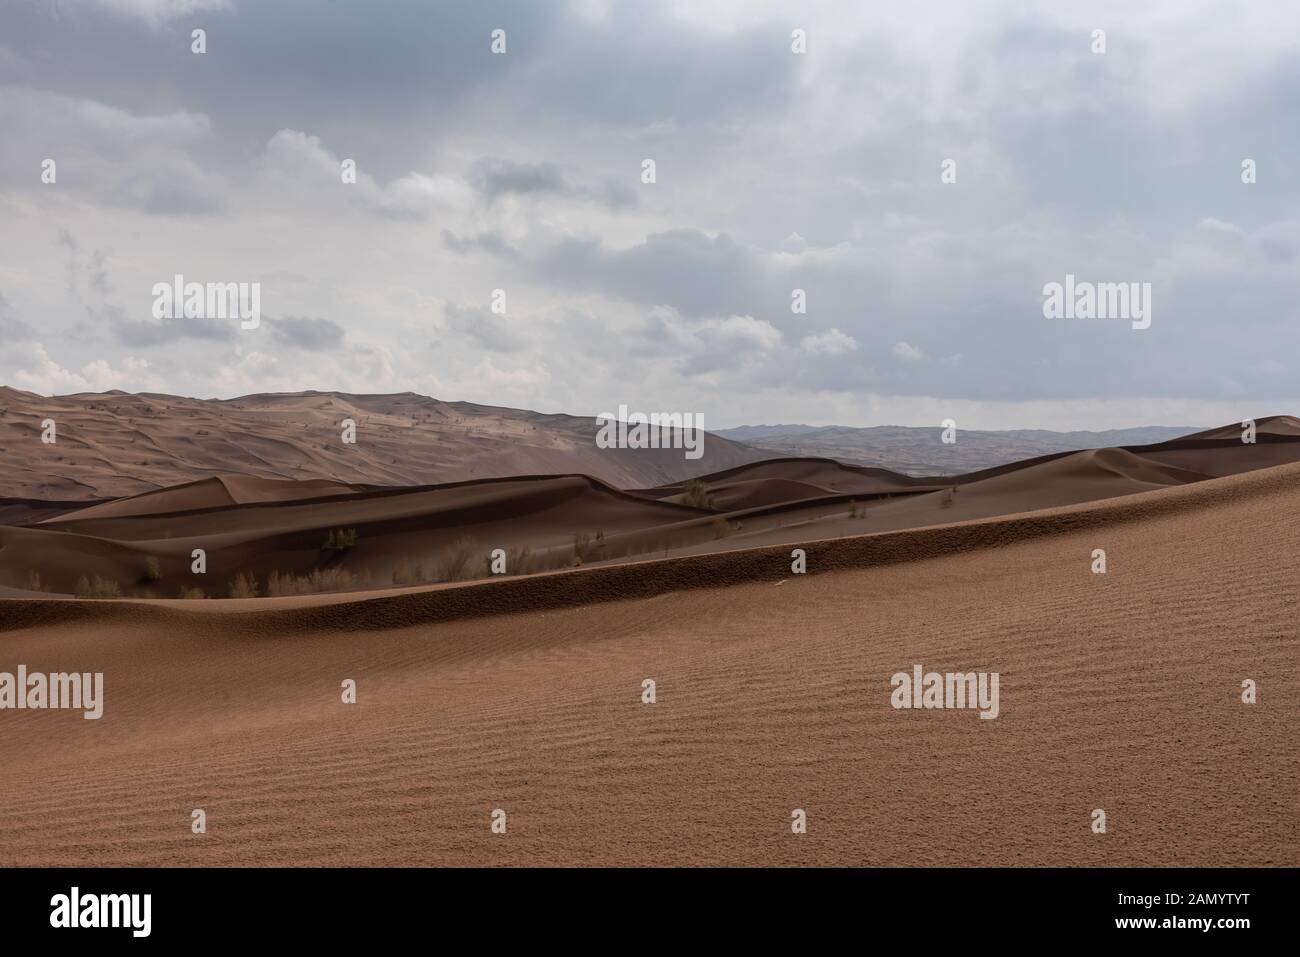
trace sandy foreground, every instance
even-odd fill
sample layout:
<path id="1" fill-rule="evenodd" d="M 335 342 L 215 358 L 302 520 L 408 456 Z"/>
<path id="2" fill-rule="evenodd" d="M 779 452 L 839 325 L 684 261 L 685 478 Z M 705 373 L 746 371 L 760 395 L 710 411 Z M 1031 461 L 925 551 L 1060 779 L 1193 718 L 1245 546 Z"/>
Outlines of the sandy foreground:
<path id="1" fill-rule="evenodd" d="M 809 575 L 790 574 L 790 544 L 561 572 L 514 580 L 359 595 L 213 602 L 0 600 L 0 670 L 104 671 L 105 716 L 90 722 L 73 710 L 0 713 L 0 865 L 443 864 L 1300 865 L 1300 599 L 1300 464 L 1010 517 L 807 544 Z M 934 671 L 998 671 L 1001 715 L 982 721 L 974 710 L 893 710 L 889 676 L 917 664 Z M 1108 574 L 1090 572 L 1092 549 L 1108 552 Z M 206 810 L 208 833 L 191 834 L 192 809 Z M 358 703 L 341 703 L 340 683 L 356 679 Z M 1258 704 L 1241 703 L 1241 682 L 1258 682 Z M 807 834 L 790 832 L 794 808 L 807 810 Z M 1092 833 L 1091 813 L 1104 808 L 1108 833 Z M 641 703 L 643 679 L 656 680 L 656 703 Z M 507 833 L 491 833 L 491 813 L 506 811 Z"/>

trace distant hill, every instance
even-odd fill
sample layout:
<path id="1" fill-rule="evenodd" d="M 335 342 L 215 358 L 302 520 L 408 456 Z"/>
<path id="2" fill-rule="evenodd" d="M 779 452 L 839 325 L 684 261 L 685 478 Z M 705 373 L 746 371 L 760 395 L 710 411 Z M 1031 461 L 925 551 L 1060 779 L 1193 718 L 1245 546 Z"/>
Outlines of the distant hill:
<path id="1" fill-rule="evenodd" d="M 785 425 L 773 425 L 741 426 L 729 429 L 716 430 L 715 433 L 739 442 L 756 443 L 764 439 L 774 437 L 803 435 L 822 431 L 825 427 L 791 424 Z"/>
<path id="2" fill-rule="evenodd" d="M 958 431 L 956 444 L 945 445 L 941 441 L 942 429 L 893 426 L 858 428 L 838 426 L 818 427 L 803 425 L 758 425 L 716 430 L 715 434 L 786 456 L 812 456 L 830 458 L 850 464 L 881 467 L 912 475 L 961 474 L 1055 452 L 1158 443 L 1199 431 L 1200 427 L 1170 427 L 1154 426 L 1093 432 L 1087 431 L 1057 432 L 1046 430 Z"/>
<path id="3" fill-rule="evenodd" d="M 420 485 L 522 475 L 584 473 L 621 489 L 660 485 L 772 457 L 767 453 L 709 434 L 700 459 L 688 460 L 681 449 L 601 449 L 595 445 L 596 419 L 440 400 L 412 393 L 364 395 L 317 391 L 250 395 L 228 400 L 204 400 L 159 394 L 97 393 L 47 397 L 0 386 L 0 498 L 81 501 L 130 495 L 222 474 L 281 479 L 324 479 L 359 485 Z M 41 424 L 48 417 L 56 421 L 57 443 L 41 443 Z M 341 442 L 342 420 L 356 421 L 357 443 Z"/>

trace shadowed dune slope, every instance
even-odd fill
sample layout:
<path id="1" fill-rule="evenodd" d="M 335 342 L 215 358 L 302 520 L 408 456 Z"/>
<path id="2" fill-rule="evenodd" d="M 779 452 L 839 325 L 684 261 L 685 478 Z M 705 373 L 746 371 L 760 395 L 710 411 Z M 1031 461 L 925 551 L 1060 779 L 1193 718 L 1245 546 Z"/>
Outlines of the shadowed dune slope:
<path id="1" fill-rule="evenodd" d="M 829 459 L 811 458 L 778 458 L 762 462 L 744 465 L 699 477 L 715 492 L 725 494 L 727 489 L 734 487 L 752 488 L 756 483 L 769 482 L 792 484 L 816 490 L 817 494 L 865 494 L 884 493 L 919 488 L 932 488 L 952 480 L 916 478 L 880 468 L 846 465 Z M 685 491 L 686 483 L 681 482 L 650 489 L 641 489 L 637 493 L 661 497 L 678 495 Z"/>
<path id="2" fill-rule="evenodd" d="M 809 575 L 791 576 L 786 547 L 582 569 L 482 584 L 415 589 L 368 597 L 189 602 L 0 601 L 0 670 L 103 671 L 105 717 L 91 722 L 70 711 L 0 711 L 6 759 L 0 786 L 0 865 L 455 864 L 1300 865 L 1300 717 L 1295 585 L 1300 557 L 1300 464 L 997 519 L 807 543 Z M 937 671 L 998 671 L 1000 717 L 984 721 L 972 710 L 901 711 L 890 708 L 890 676 L 917 663 Z M 190 809 L 207 811 L 208 834 L 190 833 Z M 1107 549 L 1109 573 L 1091 574 L 1092 549 Z M 489 832 L 492 809 L 508 812 L 508 834 Z M 1242 679 L 1259 683 L 1259 703 L 1241 704 Z M 808 834 L 790 833 L 793 808 L 807 810 Z M 1108 833 L 1091 833 L 1090 814 L 1105 808 Z M 357 704 L 340 703 L 340 684 L 357 681 Z M 656 703 L 641 703 L 643 679 L 656 680 Z"/>
<path id="3" fill-rule="evenodd" d="M 208 597 L 227 597 L 238 576 L 253 576 L 261 593 L 326 592 L 461 580 L 496 574 L 528 574 L 567 566 L 688 555 L 945 524 L 1008 515 L 1155 490 L 1300 460 L 1300 437 L 1291 434 L 1295 419 L 1260 420 L 1259 442 L 1249 445 L 1213 432 L 1155 446 L 1060 453 L 940 481 L 818 460 L 778 459 L 734 468 L 687 483 L 623 492 L 585 475 L 530 476 L 394 489 L 321 480 L 295 481 L 225 475 L 90 506 L 22 528 L 0 526 L 0 587 L 86 594 L 97 576 L 125 597 L 167 598 L 198 588 Z M 201 549 L 209 565 L 200 575 L 192 571 L 195 551 Z"/>
<path id="4" fill-rule="evenodd" d="M 306 575 L 315 570 L 338 570 L 337 588 L 391 585 L 395 576 L 414 582 L 486 575 L 489 552 L 500 547 L 522 571 L 567 564 L 590 545 L 638 532 L 709 520 L 699 509 L 627 495 L 585 476 L 550 476 L 486 481 L 412 489 L 380 489 L 308 498 L 312 493 L 336 490 L 335 483 L 311 483 L 295 488 L 289 483 L 256 483 L 261 501 L 222 505 L 229 492 L 225 480 L 209 480 L 184 487 L 173 497 L 170 489 L 90 508 L 28 528 L 0 528 L 0 583 L 21 588 L 32 569 L 55 591 L 70 592 L 78 577 L 94 573 L 138 594 L 173 598 L 180 587 L 201 587 L 221 598 L 236 574 L 252 574 L 265 584 L 272 573 Z M 200 577 L 190 571 L 195 548 L 209 555 L 208 572 Z M 157 560 L 160 579 L 146 578 L 146 559 Z M 352 536 L 350 544 L 331 543 L 342 531 Z M 462 565 L 448 571 L 444 566 L 453 559 Z M 244 495 L 250 486 L 235 486 Z"/>

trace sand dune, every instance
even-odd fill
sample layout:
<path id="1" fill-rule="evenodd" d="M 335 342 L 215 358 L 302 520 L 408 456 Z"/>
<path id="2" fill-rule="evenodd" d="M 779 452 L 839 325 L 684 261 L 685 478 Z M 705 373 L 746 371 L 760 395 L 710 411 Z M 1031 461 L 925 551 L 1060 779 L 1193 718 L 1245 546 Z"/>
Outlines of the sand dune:
<path id="1" fill-rule="evenodd" d="M 645 550 L 636 534 L 654 529 L 657 536 L 681 523 L 702 524 L 712 517 L 702 510 L 625 494 L 585 476 L 547 476 L 465 483 L 422 488 L 349 491 L 334 483 L 260 483 L 240 485 L 214 479 L 79 510 L 30 528 L 0 528 L 0 583 L 21 588 L 34 571 L 49 590 L 71 593 L 79 577 L 98 576 L 115 582 L 124 594 L 175 598 L 181 588 L 203 587 L 208 596 L 223 598 L 236 575 L 251 574 L 265 587 L 273 574 L 305 576 L 317 571 L 337 573 L 328 590 L 486 576 L 493 548 L 508 553 L 512 573 L 570 564 L 589 548 Z M 195 548 L 211 556 L 203 576 L 190 571 Z M 331 546 L 330 540 L 345 531 L 355 537 L 354 544 Z M 242 498 L 257 493 L 253 501 L 229 502 L 232 486 Z M 150 577 L 150 557 L 158 564 Z"/>
<path id="2" fill-rule="evenodd" d="M 220 476 L 118 499 L 78 509 L 61 517 L 66 521 L 86 522 L 104 518 L 158 515 L 255 503 L 276 503 L 344 495 L 364 490 L 362 486 L 322 480 L 281 481 L 235 475 Z"/>
<path id="3" fill-rule="evenodd" d="M 704 443 L 702 459 L 686 460 L 679 449 L 600 449 L 595 446 L 596 420 L 439 400 L 414 394 L 360 395 L 315 392 L 252 395 L 230 400 L 201 400 L 157 394 L 108 393 L 47 397 L 0 386 L 0 453 L 6 468 L 0 475 L 0 498 L 99 500 L 170 487 L 223 473 L 273 479 L 314 480 L 324 477 L 349 484 L 407 486 L 529 474 L 582 472 L 622 488 L 666 483 L 768 457 L 765 453 L 711 434 Z M 56 422 L 58 442 L 44 445 L 40 440 L 44 420 Z M 341 424 L 346 418 L 356 423 L 356 444 L 343 443 Z"/>
<path id="4" fill-rule="evenodd" d="M 1300 458 L 1300 435 L 1292 419 L 1261 420 L 1258 444 L 1223 438 L 1218 430 L 1160 445 L 1054 454 L 957 477 L 916 477 L 818 459 L 781 459 L 737 466 L 685 482 L 625 492 L 585 475 L 548 475 L 393 488 L 317 479 L 297 481 L 225 474 L 81 508 L 20 528 L 0 526 L 0 588 L 102 596 L 93 581 L 103 579 L 112 595 L 147 598 L 214 597 L 248 593 L 236 580 L 249 575 L 260 594 L 339 591 L 464 580 L 496 574 L 529 574 L 567 566 L 700 554 L 807 540 L 949 524 L 1096 500 L 1196 482 Z M 192 569 L 196 549 L 209 564 L 196 575 Z"/>
<path id="5" fill-rule="evenodd" d="M 1140 445 L 1168 441 L 1197 431 L 1193 428 L 1150 427 L 1093 432 L 1057 432 L 1045 430 L 984 431 L 964 428 L 957 443 L 945 445 L 938 440 L 939 430 L 932 427 L 879 426 L 859 428 L 833 426 L 823 428 L 795 425 L 747 427 L 719 430 L 722 436 L 771 452 L 775 456 L 828 458 L 849 464 L 882 467 L 916 476 L 961 474 L 1049 454 L 1093 448 Z"/>
<path id="6" fill-rule="evenodd" d="M 104 671 L 106 707 L 98 722 L 55 710 L 4 713 L 6 772 L 0 785 L 0 864 L 946 864 L 1297 865 L 1300 741 L 1294 589 L 1300 525 L 1279 519 L 1300 507 L 1300 464 L 1230 477 L 1001 518 L 806 543 L 810 573 L 791 576 L 785 547 L 562 571 L 505 581 L 402 590 L 371 596 L 215 602 L 2 602 L 0 659 L 35 669 Z M 997 669 L 1003 678 L 1001 716 L 985 722 L 971 712 L 898 712 L 889 707 L 889 675 L 916 662 L 938 669 Z M 1109 551 L 1110 574 L 1089 573 L 1092 548 Z M 1240 703 L 1240 681 L 1258 681 L 1260 704 Z M 791 809 L 808 811 L 808 834 L 790 834 Z M 191 808 L 208 812 L 208 834 L 190 833 Z M 339 703 L 344 678 L 358 681 L 358 704 Z M 507 810 L 508 833 L 489 833 L 492 809 Z M 1090 813 L 1107 810 L 1108 834 L 1090 832 Z M 641 704 L 641 681 L 657 680 L 657 703 Z"/>

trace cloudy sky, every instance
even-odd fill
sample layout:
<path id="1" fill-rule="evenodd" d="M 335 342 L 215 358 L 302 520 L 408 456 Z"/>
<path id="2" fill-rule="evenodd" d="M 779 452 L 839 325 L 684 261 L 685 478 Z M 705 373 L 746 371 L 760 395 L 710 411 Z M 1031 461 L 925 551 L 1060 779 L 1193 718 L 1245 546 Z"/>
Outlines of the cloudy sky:
<path id="1" fill-rule="evenodd" d="M 400 392 L 584 415 L 617 408 L 702 412 L 709 427 L 778 422 L 933 425 L 951 416 L 964 428 L 1208 425 L 1300 408 L 1300 7 L 1293 2 L 917 3 L 596 0 L 399 2 L 331 0 L 0 0 L 0 383 L 43 393 L 120 389 L 212 397 L 305 389 Z M 245 332 L 236 321 L 154 318 L 152 287 L 180 273 L 189 281 L 261 283 L 262 326 Z M 1070 273 L 1090 282 L 1151 282 L 1152 324 L 1043 317 L 1043 286 Z M 806 290 L 807 313 L 791 311 L 792 289 Z M 206 54 L 191 53 L 193 29 L 206 30 Z M 492 30 L 505 30 L 506 53 L 491 52 Z M 43 160 L 56 160 L 57 182 L 42 183 Z M 505 315 L 491 312 L 493 289 L 505 290 Z M 655 160 L 656 183 L 641 182 L 644 159 Z M 341 181 L 345 159 L 356 161 L 357 183 Z M 791 51 L 793 30 L 805 31 L 806 54 Z M 1255 161 L 1257 182 L 1242 183 L 1243 160 Z M 941 181 L 946 159 L 955 160 L 956 183 Z"/>

